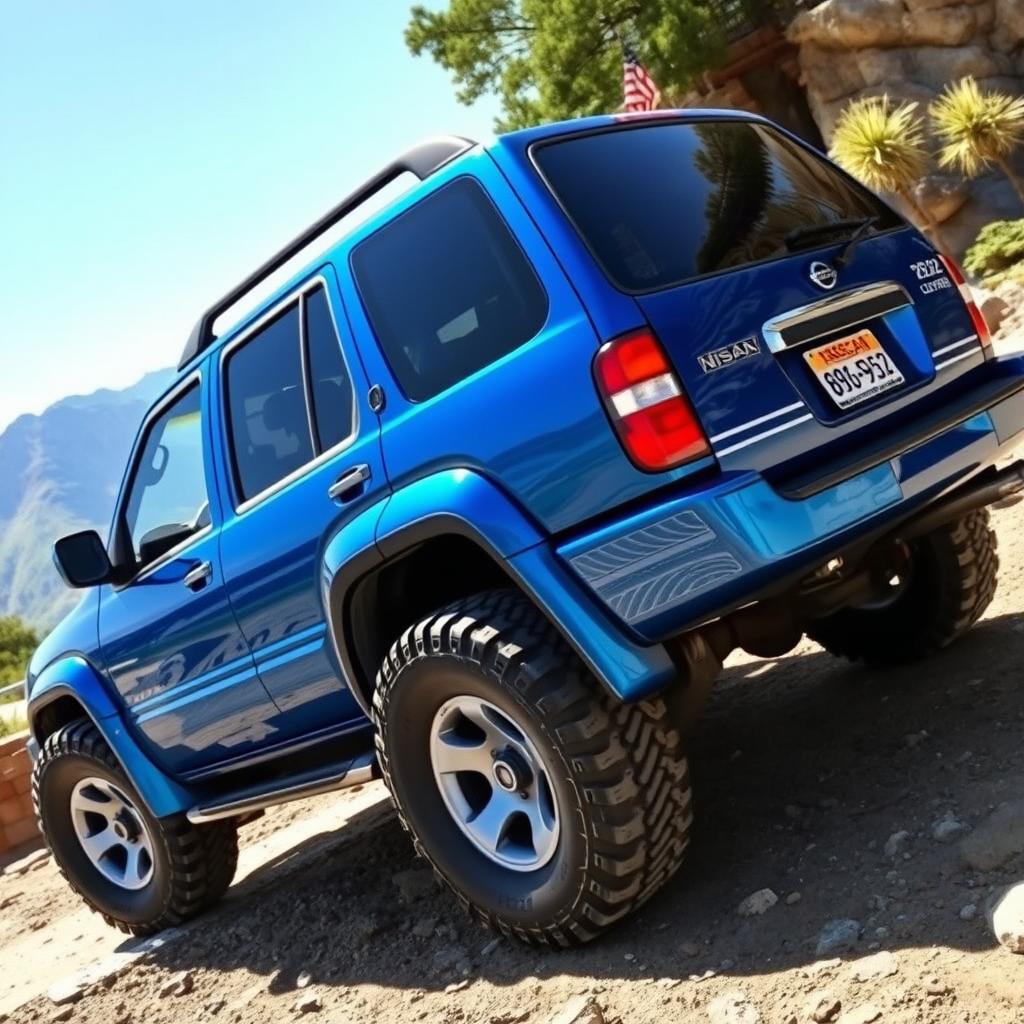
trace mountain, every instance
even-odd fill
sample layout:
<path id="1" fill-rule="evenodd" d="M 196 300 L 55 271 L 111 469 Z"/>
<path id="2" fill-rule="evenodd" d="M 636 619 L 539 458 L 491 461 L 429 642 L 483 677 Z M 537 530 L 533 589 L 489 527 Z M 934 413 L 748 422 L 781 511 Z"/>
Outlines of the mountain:
<path id="1" fill-rule="evenodd" d="M 16 614 L 42 629 L 52 626 L 81 596 L 65 587 L 52 564 L 51 545 L 60 536 L 79 529 L 96 528 L 105 537 L 132 440 L 150 403 L 171 380 L 171 369 L 146 374 L 137 384 L 122 391 L 103 389 L 89 395 L 67 397 L 38 414 L 18 417 L 0 435 L 0 615 Z"/>

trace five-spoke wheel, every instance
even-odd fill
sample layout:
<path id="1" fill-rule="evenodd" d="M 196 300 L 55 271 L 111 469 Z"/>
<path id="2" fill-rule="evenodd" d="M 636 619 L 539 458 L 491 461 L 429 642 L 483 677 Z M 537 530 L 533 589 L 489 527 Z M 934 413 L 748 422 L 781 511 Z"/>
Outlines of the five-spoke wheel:
<path id="1" fill-rule="evenodd" d="M 554 854 L 559 838 L 559 820 L 549 769 L 536 746 L 508 714 L 489 701 L 462 694 L 446 701 L 433 717 L 430 741 L 431 766 L 446 807 L 460 829 L 485 856 L 514 871 L 532 871 L 545 866 Z"/>
<path id="2" fill-rule="evenodd" d="M 132 801 L 113 783 L 97 777 L 87 777 L 74 785 L 70 800 L 72 823 L 77 837 L 87 857 L 104 878 L 125 889 L 136 890 L 144 888 L 152 878 L 154 867 L 153 840 L 145 823 Z"/>

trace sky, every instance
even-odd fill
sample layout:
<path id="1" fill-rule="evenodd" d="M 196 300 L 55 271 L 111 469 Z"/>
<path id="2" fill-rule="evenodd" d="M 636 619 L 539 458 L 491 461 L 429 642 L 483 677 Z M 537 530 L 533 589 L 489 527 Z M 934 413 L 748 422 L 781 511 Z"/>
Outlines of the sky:
<path id="1" fill-rule="evenodd" d="M 204 2 L 177 0 L 172 4 L 65 0 L 21 4 L 6 0 L 0 37 L 0 282 L 0 431 L 19 414 L 39 411 L 63 396 L 128 386 L 149 371 L 175 364 L 189 332 L 205 307 L 392 157 L 422 137 L 451 133 L 485 141 L 493 135 L 496 104 L 458 105 L 448 75 L 427 57 L 413 58 L 402 39 L 412 0 L 319 0 Z"/>

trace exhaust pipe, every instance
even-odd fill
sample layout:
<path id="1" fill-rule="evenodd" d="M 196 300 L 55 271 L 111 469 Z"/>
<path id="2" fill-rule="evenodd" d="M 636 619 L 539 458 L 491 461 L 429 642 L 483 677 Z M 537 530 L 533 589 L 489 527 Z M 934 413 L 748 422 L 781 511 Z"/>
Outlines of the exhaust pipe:
<path id="1" fill-rule="evenodd" d="M 967 513 L 1005 499 L 1024 491 L 1024 461 L 1018 461 L 993 475 L 969 482 L 941 502 L 905 524 L 895 534 L 901 539 L 914 539 Z"/>

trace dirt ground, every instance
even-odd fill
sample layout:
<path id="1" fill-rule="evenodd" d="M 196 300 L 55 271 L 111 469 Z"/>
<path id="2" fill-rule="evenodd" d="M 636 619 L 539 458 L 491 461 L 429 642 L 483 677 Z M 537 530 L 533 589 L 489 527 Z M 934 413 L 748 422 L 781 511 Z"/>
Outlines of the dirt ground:
<path id="1" fill-rule="evenodd" d="M 772 661 L 733 659 L 691 749 L 697 804 L 696 836 L 685 869 L 652 903 L 600 941 L 584 949 L 558 953 L 531 950 L 494 936 L 469 920 L 432 882 L 388 809 L 381 785 L 276 810 L 242 832 L 246 848 L 281 833 L 333 801 L 350 820 L 344 829 L 319 834 L 250 873 L 224 904 L 163 946 L 61 1007 L 42 994 L 9 1014 L 9 1024 L 57 1020 L 97 1024 L 183 1024 L 194 1021 L 277 1023 L 302 1016 L 329 1022 L 540 1024 L 591 996 L 609 1022 L 709 1021 L 713 1024 L 784 1024 L 814 1020 L 1010 1024 L 1024 1023 L 1024 959 L 998 946 L 985 919 L 985 904 L 999 888 L 1024 878 L 1024 851 L 985 871 L 966 862 L 963 844 L 986 837 L 1000 805 L 1024 797 L 1024 689 L 1020 677 L 1024 656 L 1024 511 L 1024 504 L 993 513 L 1003 561 L 997 598 L 983 621 L 960 645 L 923 666 L 875 673 L 834 660 L 808 641 L 792 655 Z M 0 876 L 0 998 L 8 981 L 4 951 L 36 931 L 45 950 L 79 941 L 68 924 L 79 907 L 47 861 L 22 876 Z M 767 887 L 778 899 L 761 915 L 740 915 L 741 901 Z"/>

